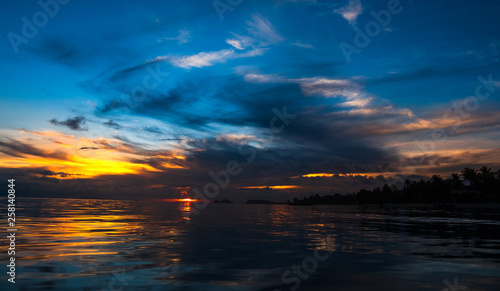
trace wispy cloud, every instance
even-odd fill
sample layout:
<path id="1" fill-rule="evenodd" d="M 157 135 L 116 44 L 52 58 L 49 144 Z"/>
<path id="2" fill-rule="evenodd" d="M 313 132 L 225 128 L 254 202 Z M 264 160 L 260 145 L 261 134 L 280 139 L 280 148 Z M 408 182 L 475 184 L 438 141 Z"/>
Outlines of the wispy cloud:
<path id="1" fill-rule="evenodd" d="M 299 42 L 290 43 L 292 44 L 292 45 L 304 48 L 313 49 L 314 49 L 314 46 L 310 44 L 306 44 Z"/>
<path id="2" fill-rule="evenodd" d="M 180 44 L 188 43 L 190 40 L 191 36 L 191 32 L 187 30 L 179 30 L 179 35 L 175 37 L 165 37 L 158 40 L 158 41 L 162 42 L 163 41 L 177 41 L 179 45 Z"/>
<path id="3" fill-rule="evenodd" d="M 174 66 L 186 69 L 196 68 L 200 68 L 212 66 L 216 64 L 223 63 L 233 59 L 252 57 L 259 56 L 263 55 L 266 50 L 265 48 L 256 48 L 256 49 L 245 51 L 241 53 L 237 53 L 232 49 L 227 49 L 218 51 L 210 52 L 201 52 L 197 54 L 193 55 L 185 56 L 164 56 L 155 58 L 154 60 L 148 61 L 148 63 L 163 61 L 167 61 Z"/>
<path id="4" fill-rule="evenodd" d="M 334 10 L 334 12 L 339 14 L 347 20 L 348 20 L 350 24 L 355 24 L 356 22 L 357 17 L 362 13 L 363 9 L 362 5 L 360 0 L 349 0 L 349 3 L 345 6 L 341 8 Z"/>
<path id="5" fill-rule="evenodd" d="M 248 27 L 246 33 L 248 35 L 242 34 L 232 33 L 232 38 L 226 39 L 226 43 L 230 44 L 230 45 L 239 50 L 243 50 L 249 47 L 257 48 L 258 47 L 266 47 L 272 45 L 277 44 L 285 40 L 285 39 L 277 30 L 269 20 L 259 15 L 252 15 L 251 19 L 246 21 Z"/>
<path id="6" fill-rule="evenodd" d="M 332 79 L 317 77 L 313 78 L 307 78 L 295 79 L 300 85 L 302 90 L 306 96 L 312 96 L 317 95 L 327 97 L 338 97 L 342 96 L 355 98 L 360 95 L 360 86 L 354 82 L 346 79 Z"/>
<path id="7" fill-rule="evenodd" d="M 279 33 L 269 20 L 261 16 L 257 15 L 253 15 L 251 20 L 247 20 L 247 24 L 249 27 L 248 32 L 254 37 L 262 42 L 269 44 L 277 43 L 283 41 L 285 38 L 279 34 Z"/>
<path id="8" fill-rule="evenodd" d="M 267 18 L 257 15 L 253 15 L 250 20 L 245 21 L 248 27 L 247 32 L 250 35 L 240 35 L 232 32 L 232 38 L 228 38 L 224 41 L 235 49 L 226 49 L 209 52 L 201 52 L 193 55 L 181 56 L 159 56 L 152 60 L 145 62 L 147 64 L 155 62 L 166 61 L 177 67 L 188 69 L 212 66 L 219 63 L 223 63 L 231 59 L 260 56 L 264 54 L 268 46 L 284 41 L 284 37 L 280 35 L 276 29 Z M 169 40 L 184 40 L 190 33 L 181 30 L 181 34 L 175 38 L 169 38 Z M 241 53 L 237 53 L 233 50 L 245 51 Z"/>
<path id="9" fill-rule="evenodd" d="M 213 64 L 224 62 L 236 56 L 234 50 L 227 49 L 219 51 L 211 52 L 203 52 L 193 55 L 189 56 L 175 57 L 170 58 L 170 63 L 175 66 L 188 69 L 195 67 L 200 68 L 215 65 Z"/>
<path id="10" fill-rule="evenodd" d="M 224 134 L 216 137 L 216 141 L 220 142 L 224 142 L 240 144 L 247 144 L 249 141 L 256 140 L 256 138 L 254 135 L 238 134 Z"/>
<path id="11" fill-rule="evenodd" d="M 233 37 L 234 38 L 226 39 L 226 43 L 230 45 L 239 50 L 243 50 L 249 47 L 250 46 L 255 46 L 255 44 L 256 40 L 253 38 L 249 36 L 244 36 L 232 33 Z"/>

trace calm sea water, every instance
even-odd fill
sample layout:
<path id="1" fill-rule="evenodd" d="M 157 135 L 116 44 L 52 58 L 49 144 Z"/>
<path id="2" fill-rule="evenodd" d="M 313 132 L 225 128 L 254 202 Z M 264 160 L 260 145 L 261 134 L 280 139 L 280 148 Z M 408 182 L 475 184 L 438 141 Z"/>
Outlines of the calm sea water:
<path id="1" fill-rule="evenodd" d="M 155 201 L 111 201 L 64 199 L 26 199 L 17 200 L 17 270 L 16 285 L 8 283 L 5 265 L 0 286 L 2 290 L 310 290 L 500 290 L 500 210 L 464 210 L 444 211 L 411 209 L 388 211 L 347 206 L 234 205 L 212 204 L 186 223 L 181 212 L 187 213 L 193 210 L 189 204 Z M 0 242 L 5 250 L 0 256 L 2 262 L 7 263 L 7 242 L 4 234 Z"/>

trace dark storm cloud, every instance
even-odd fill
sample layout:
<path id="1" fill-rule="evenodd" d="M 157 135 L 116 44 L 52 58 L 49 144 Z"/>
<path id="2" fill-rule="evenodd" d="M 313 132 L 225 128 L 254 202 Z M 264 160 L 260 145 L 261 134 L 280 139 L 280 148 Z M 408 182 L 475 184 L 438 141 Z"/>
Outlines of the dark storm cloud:
<path id="1" fill-rule="evenodd" d="M 199 79 L 195 86 L 188 83 L 176 87 L 164 95 L 158 95 L 137 103 L 129 109 L 135 114 L 159 119 L 165 122 L 170 122 L 192 129 L 205 131 L 210 130 L 210 125 L 215 123 L 225 126 L 252 126 L 258 129 L 269 128 L 270 122 L 275 115 L 275 111 L 283 112 L 285 106 L 287 113 L 297 115 L 282 132 L 272 137 L 278 147 L 259 150 L 259 162 L 249 166 L 248 177 L 257 178 L 271 174 L 280 177 L 286 177 L 314 172 L 361 172 L 386 169 L 397 160 L 397 156 L 388 150 L 366 142 L 360 132 L 353 133 L 350 129 L 354 125 L 353 120 L 362 123 L 370 123 L 374 121 L 367 117 L 344 117 L 331 114 L 340 110 L 333 99 L 314 97 L 305 97 L 297 84 L 265 84 L 257 86 L 244 82 L 241 77 L 229 76 L 216 90 L 210 91 L 212 79 Z M 190 169 L 204 169 L 205 173 L 211 170 L 223 169 L 226 162 L 233 159 L 245 160 L 237 150 L 238 144 L 224 142 L 211 138 L 187 142 L 188 146 L 195 149 L 190 151 L 188 162 L 192 162 Z M 112 105 L 108 104 L 98 109 L 98 113 L 112 113 Z M 207 108 L 206 113 L 196 109 L 198 105 Z M 378 116 L 370 117 L 375 120 Z"/>
<path id="2" fill-rule="evenodd" d="M 261 127 L 268 126 L 269 120 L 273 115 L 272 109 L 286 106 L 296 111 L 307 105 L 321 104 L 320 100 L 304 98 L 297 85 L 288 84 L 266 85 L 256 88 L 243 81 L 239 76 L 227 76 L 226 80 L 222 81 L 218 78 L 203 78 L 192 81 L 185 81 L 165 93 L 154 92 L 141 102 L 134 100 L 113 100 L 98 109 L 96 113 L 101 114 L 109 113 L 116 109 L 125 107 L 133 113 L 139 115 L 156 118 L 165 121 L 170 121 L 194 129 L 200 129 L 213 122 L 230 125 L 243 125 Z M 218 85 L 215 89 L 214 84 Z"/>
<path id="3" fill-rule="evenodd" d="M 54 125 L 58 125 L 65 126 L 72 130 L 81 131 L 86 131 L 89 129 L 88 128 L 84 126 L 86 125 L 86 121 L 85 117 L 81 116 L 77 116 L 73 118 L 69 118 L 63 121 L 59 121 L 55 119 L 49 120 L 50 123 Z"/>
<path id="4" fill-rule="evenodd" d="M 362 156 L 358 159 L 344 157 L 344 152 L 332 149 L 321 149 L 315 144 L 311 144 L 307 147 L 299 144 L 290 144 L 283 148 L 272 148 L 262 149 L 246 146 L 240 152 L 238 144 L 211 139 L 188 143 L 190 147 L 196 149 L 191 152 L 187 159 L 190 171 L 196 170 L 201 175 L 197 181 L 209 181 L 210 177 L 206 174 L 211 171 L 217 172 L 224 169 L 228 161 L 234 160 L 240 163 L 243 170 L 237 177 L 232 178 L 232 183 L 244 186 L 250 184 L 272 181 L 272 185 L 279 185 L 291 177 L 311 173 L 324 172 L 329 173 L 380 172 L 394 170 L 388 163 L 395 162 L 395 158 L 379 150 L 372 149 L 371 151 L 379 155 L 365 161 Z M 253 153 L 256 157 L 248 163 L 248 158 L 253 157 Z"/>

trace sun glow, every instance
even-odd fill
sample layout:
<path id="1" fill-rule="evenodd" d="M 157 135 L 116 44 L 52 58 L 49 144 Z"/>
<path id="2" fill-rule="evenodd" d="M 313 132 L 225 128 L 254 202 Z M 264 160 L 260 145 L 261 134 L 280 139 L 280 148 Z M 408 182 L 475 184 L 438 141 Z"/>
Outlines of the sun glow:
<path id="1" fill-rule="evenodd" d="M 150 156 L 146 156 L 119 140 L 115 139 L 100 138 L 92 139 L 48 131 L 31 131 L 23 130 L 19 132 L 10 131 L 5 133 L 12 142 L 3 146 L 7 151 L 0 152 L 0 167 L 11 168 L 25 168 L 42 169 L 50 171 L 49 173 L 36 173 L 35 176 L 62 179 L 92 178 L 102 175 L 114 175 L 137 174 L 148 172 L 160 172 L 164 168 L 179 169 L 184 167 L 175 162 L 185 159 L 183 152 L 178 150 L 166 151 L 159 155 L 153 155 L 154 161 L 149 163 Z M 164 160 L 157 163 L 158 158 Z M 158 169 L 153 164 L 159 165 Z"/>
<path id="2" fill-rule="evenodd" d="M 334 173 L 312 173 L 299 176 L 296 176 L 290 177 L 295 179 L 300 177 L 304 178 L 325 177 L 353 177 L 360 176 L 364 177 L 373 178 L 381 175 L 384 176 L 392 174 L 396 174 L 394 173 L 387 173 L 383 172 L 385 173 Z"/>
<path id="3" fill-rule="evenodd" d="M 57 174 L 51 176 L 54 178 L 63 179 L 86 178 L 91 178 L 96 176 L 109 174 L 113 175 L 120 174 L 136 174 L 143 171 L 150 171 L 154 172 L 161 171 L 146 164 L 134 163 L 118 160 L 94 158 L 85 158 L 74 155 L 69 155 L 66 160 L 54 159 L 55 158 L 32 157 L 24 158 L 10 157 L 2 159 L 0 166 L 4 167 L 19 168 L 34 168 L 43 167 Z"/>
<path id="4" fill-rule="evenodd" d="M 194 202 L 198 202 L 202 200 L 197 199 L 187 198 L 183 198 L 181 199 L 162 199 L 162 201 L 167 202 L 188 202 L 186 203 Z"/>

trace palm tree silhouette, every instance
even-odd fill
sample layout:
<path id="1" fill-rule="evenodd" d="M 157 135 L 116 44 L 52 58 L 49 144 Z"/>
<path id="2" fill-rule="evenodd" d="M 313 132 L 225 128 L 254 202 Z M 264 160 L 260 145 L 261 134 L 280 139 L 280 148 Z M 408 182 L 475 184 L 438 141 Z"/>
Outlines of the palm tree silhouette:
<path id="1" fill-rule="evenodd" d="M 460 174 L 456 173 L 452 173 L 451 178 L 451 183 L 452 187 L 460 189 L 463 188 L 463 182 L 460 178 Z"/>
<path id="2" fill-rule="evenodd" d="M 478 183 L 478 174 L 477 170 L 471 168 L 465 167 L 461 172 L 461 174 L 465 181 L 467 181 L 470 183 L 471 187 L 475 187 Z"/>

